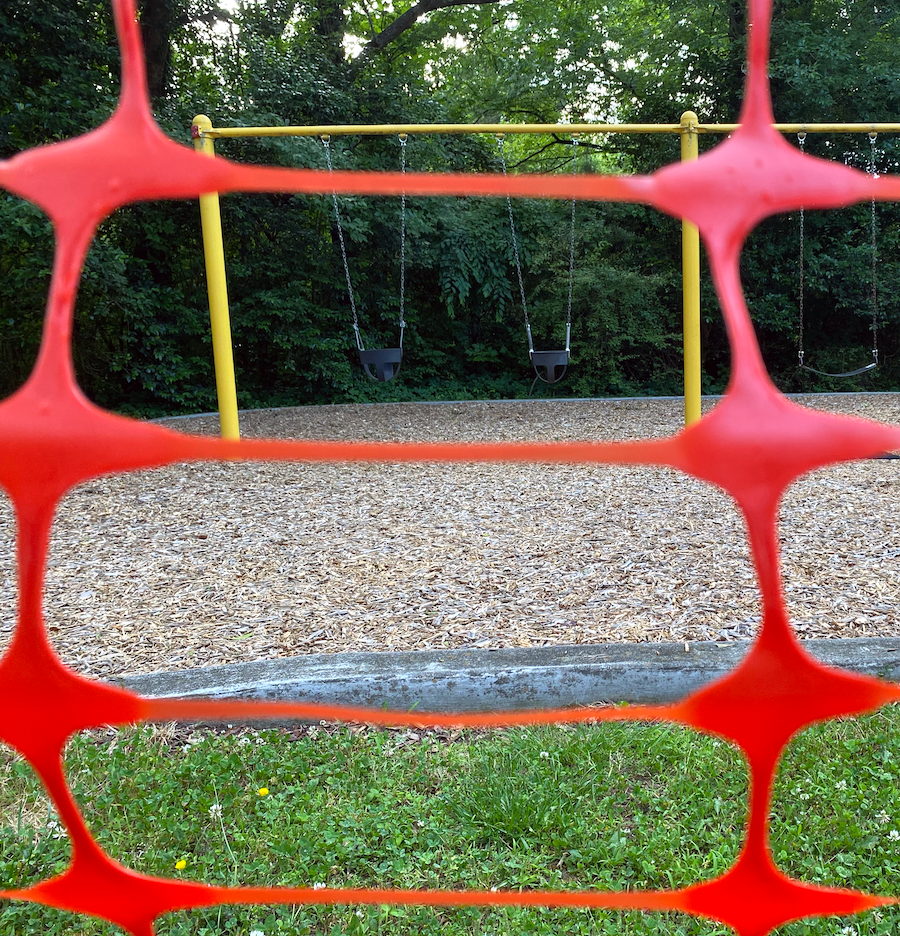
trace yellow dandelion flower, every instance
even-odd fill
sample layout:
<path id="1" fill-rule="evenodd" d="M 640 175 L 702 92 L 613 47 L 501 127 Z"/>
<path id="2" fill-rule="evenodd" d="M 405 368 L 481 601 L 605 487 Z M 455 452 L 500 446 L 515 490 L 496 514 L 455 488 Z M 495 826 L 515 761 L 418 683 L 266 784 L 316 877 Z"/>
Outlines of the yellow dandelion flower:
<path id="1" fill-rule="evenodd" d="M 258 795 L 262 797 L 268 795 L 270 790 L 266 787 L 262 787 L 257 790 Z"/>
<path id="2" fill-rule="evenodd" d="M 175 864 L 176 870 L 184 870 L 187 863 L 185 859 L 179 859 Z"/>

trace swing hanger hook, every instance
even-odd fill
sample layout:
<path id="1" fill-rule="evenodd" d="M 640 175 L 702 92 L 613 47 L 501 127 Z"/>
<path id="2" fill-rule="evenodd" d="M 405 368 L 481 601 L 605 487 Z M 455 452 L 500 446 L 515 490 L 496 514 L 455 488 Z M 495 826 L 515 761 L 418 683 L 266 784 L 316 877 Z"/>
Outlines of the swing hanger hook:
<path id="1" fill-rule="evenodd" d="M 798 132 L 797 135 L 798 142 L 802 145 L 806 141 L 807 133 L 805 129 Z"/>

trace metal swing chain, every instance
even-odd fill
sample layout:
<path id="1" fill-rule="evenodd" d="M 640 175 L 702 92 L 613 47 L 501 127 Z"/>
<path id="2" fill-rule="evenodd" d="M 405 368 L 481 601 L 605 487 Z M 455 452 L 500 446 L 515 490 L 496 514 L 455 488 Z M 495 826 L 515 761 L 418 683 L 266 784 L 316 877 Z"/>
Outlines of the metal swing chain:
<path id="1" fill-rule="evenodd" d="M 871 243 L 871 278 L 870 301 L 872 312 L 872 326 L 873 346 L 872 351 L 874 363 L 878 364 L 877 321 L 877 234 L 876 205 L 874 197 L 871 201 L 871 221 L 870 225 Z M 869 132 L 870 150 L 869 175 L 874 179 L 876 175 L 876 150 L 875 145 L 877 137 L 877 132 Z"/>
<path id="2" fill-rule="evenodd" d="M 401 234 L 400 243 L 401 249 L 400 272 L 399 321 L 399 346 L 402 351 L 404 331 L 406 326 L 405 317 L 405 254 L 406 232 L 406 195 L 405 188 L 401 195 Z M 401 134 L 399 138 L 401 149 L 401 173 L 405 178 L 406 170 L 406 147 L 408 139 L 407 134 Z"/>
<path id="3" fill-rule="evenodd" d="M 799 245 L 800 249 L 799 264 L 799 296 L 798 305 L 799 319 L 798 342 L 798 351 L 799 367 L 804 368 L 804 344 L 803 340 L 804 318 L 804 278 L 805 270 L 804 266 L 805 216 L 804 209 L 801 205 L 799 220 Z M 798 133 L 798 141 L 801 154 L 805 153 L 804 147 L 806 136 L 806 131 Z"/>
<path id="4" fill-rule="evenodd" d="M 530 355 L 534 352 L 531 328 L 528 313 L 524 284 L 514 220 L 511 198 L 508 193 L 506 198 L 509 216 L 515 264 L 516 268 L 524 317 Z M 498 134 L 498 145 L 504 179 L 507 177 L 507 169 L 505 159 L 503 134 Z"/>
<path id="5" fill-rule="evenodd" d="M 346 279 L 352 314 L 353 324 L 358 350 L 364 352 L 365 348 L 361 340 L 356 303 L 353 290 L 339 210 L 338 199 L 335 191 L 333 189 L 332 196 L 340 247 Z M 332 162 L 330 152 L 330 138 L 327 134 L 321 137 L 324 147 L 329 174 L 333 172 Z"/>
<path id="6" fill-rule="evenodd" d="M 570 339 L 573 303 L 573 288 L 575 253 L 575 222 L 576 200 L 573 196 L 571 207 L 571 226 L 569 268 L 567 312 L 566 321 L 566 338 L 565 349 L 567 353 L 570 349 Z M 572 138 L 573 152 L 572 172 L 573 177 L 577 176 L 577 154 L 578 138 L 575 134 Z"/>
<path id="7" fill-rule="evenodd" d="M 799 313 L 798 348 L 799 367 L 829 377 L 851 377 L 866 372 L 878 366 L 877 324 L 877 225 L 875 199 L 871 200 L 870 241 L 871 267 L 870 301 L 872 312 L 872 348 L 873 362 L 861 368 L 845 373 L 829 373 L 807 367 L 804 363 L 803 334 L 804 252 L 804 208 L 800 207 L 800 220 L 799 299 L 798 303 Z M 869 135 L 871 149 L 867 172 L 872 178 L 876 176 L 875 168 L 876 156 L 875 142 L 878 134 L 873 130 Z M 806 132 L 802 131 L 798 135 L 800 149 L 803 153 Z"/>

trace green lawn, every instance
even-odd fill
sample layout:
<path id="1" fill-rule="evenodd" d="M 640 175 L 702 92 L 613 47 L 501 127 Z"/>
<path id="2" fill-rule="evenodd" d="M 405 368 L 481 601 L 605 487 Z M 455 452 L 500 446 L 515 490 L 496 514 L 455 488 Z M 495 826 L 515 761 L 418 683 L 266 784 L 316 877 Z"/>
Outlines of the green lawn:
<path id="1" fill-rule="evenodd" d="M 667 725 L 606 724 L 487 732 L 415 732 L 346 728 L 213 732 L 169 727 L 91 734 L 71 743 L 65 759 L 70 783 L 98 840 L 113 857 L 141 871 L 228 885 L 351 886 L 442 888 L 677 888 L 724 872 L 737 856 L 745 814 L 746 772 L 741 754 L 724 742 Z M 808 731 L 791 746 L 779 777 L 772 827 L 775 856 L 782 869 L 806 880 L 890 893 L 900 893 L 900 712 L 891 708 L 863 720 L 833 723 Z M 715 934 L 728 930 L 684 916 L 568 910 L 384 908 L 226 908 L 174 914 L 159 921 L 159 934 L 328 934 L 561 934 Z M 65 867 L 69 847 L 28 767 L 4 750 L 0 759 L 0 885 L 24 886 Z M 9 902 L 0 906 L 0 934 L 112 934 L 116 928 L 74 916 Z M 897 932 L 900 913 L 884 910 L 857 918 L 794 924 L 783 931 L 792 934 L 884 934 Z"/>

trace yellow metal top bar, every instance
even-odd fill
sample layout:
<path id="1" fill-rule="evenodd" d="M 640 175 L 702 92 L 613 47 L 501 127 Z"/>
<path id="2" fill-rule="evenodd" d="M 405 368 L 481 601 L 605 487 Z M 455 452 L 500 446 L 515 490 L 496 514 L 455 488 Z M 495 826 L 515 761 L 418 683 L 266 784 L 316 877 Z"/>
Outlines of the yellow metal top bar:
<path id="1" fill-rule="evenodd" d="M 458 134 L 606 134 L 617 133 L 640 134 L 665 133 L 678 134 L 687 129 L 683 124 L 669 124 L 415 124 L 256 127 L 214 128 L 200 132 L 203 138 L 227 138 L 295 136 L 314 137 L 328 135 Z M 841 123 L 775 124 L 774 128 L 784 133 L 871 133 L 900 132 L 900 123 L 873 123 Z M 713 134 L 733 132 L 739 124 L 697 124 L 687 125 L 693 132 Z"/>
<path id="2" fill-rule="evenodd" d="M 216 138 L 262 136 L 312 136 L 420 134 L 542 134 L 559 133 L 570 134 L 603 133 L 677 133 L 680 129 L 680 124 L 662 125 L 638 124 L 630 125 L 558 124 L 430 124 L 390 125 L 361 125 L 225 128 L 214 128 L 203 132 L 203 136 Z"/>

